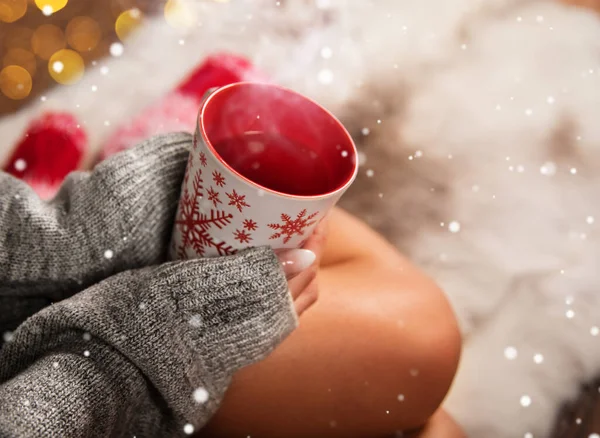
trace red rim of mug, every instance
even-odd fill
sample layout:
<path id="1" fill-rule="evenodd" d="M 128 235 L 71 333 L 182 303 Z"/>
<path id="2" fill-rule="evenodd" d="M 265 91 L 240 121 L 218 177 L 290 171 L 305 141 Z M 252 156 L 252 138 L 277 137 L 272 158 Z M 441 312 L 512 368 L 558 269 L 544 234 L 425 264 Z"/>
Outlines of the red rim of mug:
<path id="1" fill-rule="evenodd" d="M 358 160 L 358 152 L 355 144 L 350 134 L 340 121 L 329 111 L 313 100 L 299 93 L 284 87 L 274 84 L 259 82 L 237 82 L 219 88 L 210 93 L 203 101 L 197 123 L 200 132 L 205 143 L 217 161 L 229 171 L 254 188 L 270 193 L 289 198 L 305 200 L 311 200 L 327 198 L 344 191 L 350 186 L 357 176 L 359 167 Z M 278 89 L 295 95 L 306 100 L 319 108 L 330 117 L 341 128 L 341 132 L 347 137 L 348 142 L 351 146 L 351 157 L 354 161 L 354 169 L 350 176 L 337 188 L 333 191 L 317 195 L 294 195 L 281 192 L 262 186 L 240 174 L 227 163 L 214 148 L 207 135 L 204 124 L 204 112 L 213 97 L 226 89 L 249 85 L 260 85 Z"/>

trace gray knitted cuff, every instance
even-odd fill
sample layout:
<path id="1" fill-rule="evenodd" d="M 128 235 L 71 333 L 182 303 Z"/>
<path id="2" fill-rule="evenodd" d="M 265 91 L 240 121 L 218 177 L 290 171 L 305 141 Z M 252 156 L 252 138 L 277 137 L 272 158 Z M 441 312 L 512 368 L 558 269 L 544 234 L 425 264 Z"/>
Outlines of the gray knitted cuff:
<path id="1" fill-rule="evenodd" d="M 102 177 L 105 186 L 119 206 L 120 221 L 130 234 L 123 236 L 124 241 L 135 239 L 127 244 L 132 249 L 131 254 L 136 259 L 135 266 L 142 266 L 155 263 L 159 260 L 164 260 L 164 251 L 169 242 L 175 213 L 179 199 L 179 195 L 189 153 L 193 139 L 192 134 L 182 132 L 155 136 L 135 147 L 123 152 L 100 164 L 96 169 Z"/>

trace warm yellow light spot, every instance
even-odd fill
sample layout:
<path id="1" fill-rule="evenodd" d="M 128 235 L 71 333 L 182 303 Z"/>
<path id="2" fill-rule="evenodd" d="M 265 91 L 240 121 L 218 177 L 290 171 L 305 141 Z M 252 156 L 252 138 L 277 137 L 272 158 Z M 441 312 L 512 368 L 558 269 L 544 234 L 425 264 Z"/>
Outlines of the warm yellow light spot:
<path id="1" fill-rule="evenodd" d="M 68 85 L 73 84 L 79 81 L 83 75 L 85 70 L 84 62 L 81 56 L 77 52 L 68 49 L 64 49 L 53 54 L 48 63 L 48 69 L 51 76 L 55 81 L 61 84 Z"/>
<path id="2" fill-rule="evenodd" d="M 178 0 L 168 0 L 164 8 L 164 15 L 168 24 L 176 28 L 188 28 L 193 26 L 196 21 L 193 11 L 184 3 Z"/>
<path id="3" fill-rule="evenodd" d="M 7 29 L 2 33 L 2 37 L 0 37 L 0 41 L 3 45 L 6 50 L 13 48 L 21 48 L 29 50 L 31 46 L 30 44 L 31 38 L 33 34 L 33 30 L 23 26 L 16 25 L 7 26 Z"/>
<path id="4" fill-rule="evenodd" d="M 31 39 L 31 46 L 35 54 L 39 56 L 42 59 L 47 60 L 56 52 L 66 47 L 65 37 L 61 29 L 53 25 L 42 25 L 36 29 Z"/>
<path id="5" fill-rule="evenodd" d="M 0 0 L 0 21 L 8 23 L 11 23 L 19 19 L 24 16 L 27 10 L 27 0 Z"/>
<path id="6" fill-rule="evenodd" d="M 27 70 L 31 77 L 34 77 L 36 72 L 37 62 L 34 54 L 24 49 L 20 48 L 13 48 L 8 50 L 3 59 L 3 66 L 17 65 Z"/>
<path id="7" fill-rule="evenodd" d="M 66 37 L 69 45 L 80 52 L 87 52 L 92 50 L 97 46 L 100 41 L 102 34 L 100 27 L 96 21 L 89 17 L 85 16 L 80 16 L 72 19 L 68 24 L 66 28 Z"/>
<path id="8" fill-rule="evenodd" d="M 64 8 L 67 4 L 69 0 L 35 0 L 36 5 L 44 14 L 48 16 Z"/>
<path id="9" fill-rule="evenodd" d="M 32 79 L 27 70 L 22 67 L 13 65 L 4 68 L 0 73 L 0 90 L 4 95 L 13 100 L 20 100 L 26 98 L 30 94 L 32 87 Z"/>
<path id="10" fill-rule="evenodd" d="M 124 42 L 125 38 L 140 25 L 143 17 L 142 12 L 137 8 L 133 8 L 128 10 L 121 13 L 117 19 L 115 25 L 115 30 L 118 37 Z"/>

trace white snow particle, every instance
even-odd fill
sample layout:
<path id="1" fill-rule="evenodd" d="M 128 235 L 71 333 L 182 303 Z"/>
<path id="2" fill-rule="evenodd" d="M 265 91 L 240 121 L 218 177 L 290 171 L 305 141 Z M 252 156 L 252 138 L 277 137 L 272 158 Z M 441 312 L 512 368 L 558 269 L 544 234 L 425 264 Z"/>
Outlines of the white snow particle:
<path id="1" fill-rule="evenodd" d="M 495 108 L 498 112 L 499 111 L 501 110 L 501 105 L 499 104 L 497 104 Z"/>
<path id="2" fill-rule="evenodd" d="M 379 118 L 377 121 L 377 124 L 381 124 L 382 122 L 381 118 L 380 120 Z"/>
<path id="3" fill-rule="evenodd" d="M 99 88 L 95 85 L 92 85 L 91 90 L 92 92 L 96 92 L 98 89 Z"/>
<path id="4" fill-rule="evenodd" d="M 147 306 L 146 304 L 142 302 L 143 303 L 140 303 L 138 307 L 139 307 L 140 310 L 144 310 L 148 307 Z"/>
<path id="5" fill-rule="evenodd" d="M 190 435 L 194 433 L 194 429 L 195 430 L 193 425 L 188 423 L 184 425 L 183 430 L 186 435 Z"/>
<path id="6" fill-rule="evenodd" d="M 513 360 L 517 358 L 518 354 L 518 352 L 516 348 L 511 346 L 509 346 L 505 348 L 504 353 L 505 358 L 509 360 Z"/>
<path id="7" fill-rule="evenodd" d="M 533 110 L 529 108 L 525 110 L 525 115 L 530 116 L 533 114 Z"/>
<path id="8" fill-rule="evenodd" d="M 91 334 L 87 332 L 86 331 L 83 335 L 83 339 L 86 341 L 90 341 L 91 339 Z"/>
<path id="9" fill-rule="evenodd" d="M 27 163 L 26 162 L 24 159 L 17 159 L 14 164 L 15 171 L 16 170 L 20 172 L 24 171 L 27 167 Z"/>
<path id="10" fill-rule="evenodd" d="M 40 99 L 42 102 L 46 102 L 47 98 L 46 96 L 41 96 Z"/>
<path id="11" fill-rule="evenodd" d="M 109 68 L 105 66 L 101 67 L 100 71 L 102 75 L 107 75 L 109 72 Z"/>
<path id="12" fill-rule="evenodd" d="M 556 172 L 556 164 L 553 162 L 545 162 L 540 168 L 540 173 L 543 175 L 547 176 L 551 176 L 555 174 Z"/>
<path id="13" fill-rule="evenodd" d="M 405 400 L 405 396 L 403 394 L 399 394 L 397 398 L 399 402 L 403 402 Z"/>
<path id="14" fill-rule="evenodd" d="M 104 120 L 104 126 L 108 127 L 109 125 L 110 127 L 110 121 L 106 120 L 105 122 Z"/>
<path id="15" fill-rule="evenodd" d="M 57 369 L 59 367 L 59 363 L 55 361 L 55 362 L 52 363 L 53 368 Z"/>
<path id="16" fill-rule="evenodd" d="M 582 423 L 582 422 L 581 418 L 576 418 L 575 423 L 579 425 Z"/>
<path id="17" fill-rule="evenodd" d="M 548 96 L 547 99 L 547 103 L 550 104 L 554 104 L 555 102 L 555 98 L 552 96 Z"/>
<path id="18" fill-rule="evenodd" d="M 14 337 L 12 332 L 8 331 L 7 331 L 3 333 L 3 341 L 7 343 L 12 341 Z"/>
<path id="19" fill-rule="evenodd" d="M 120 43 L 116 42 L 110 45 L 110 54 L 115 57 L 120 57 L 124 52 L 124 46 Z"/>
<path id="20" fill-rule="evenodd" d="M 196 403 L 203 404 L 207 402 L 209 398 L 209 394 L 207 390 L 204 388 L 200 387 L 196 389 L 195 389 L 193 393 L 193 397 Z"/>
<path id="21" fill-rule="evenodd" d="M 114 252 L 111 250 L 109 249 L 104 252 L 104 257 L 107 259 L 112 259 L 114 255 Z"/>
<path id="22" fill-rule="evenodd" d="M 527 395 L 523 395 L 520 399 L 520 402 L 521 406 L 526 407 L 530 406 L 532 402 L 531 398 Z"/>
<path id="23" fill-rule="evenodd" d="M 86 349 L 83 353 L 83 354 L 85 357 L 89 357 L 90 356 L 90 352 L 87 350 Z"/>
<path id="24" fill-rule="evenodd" d="M 183 45 L 181 46 L 185 45 L 185 40 L 183 39 L 181 39 L 178 41 L 179 45 Z"/>
<path id="25" fill-rule="evenodd" d="M 570 171 L 570 173 L 574 175 L 575 174 L 577 174 L 577 169 L 575 168 L 571 168 Z"/>
<path id="26" fill-rule="evenodd" d="M 593 336 L 598 336 L 600 333 L 600 328 L 596 326 L 592 326 L 590 329 L 590 334 Z"/>
<path id="27" fill-rule="evenodd" d="M 202 321 L 200 315 L 192 315 L 188 321 L 191 326 L 197 328 L 201 326 L 202 325 Z"/>
<path id="28" fill-rule="evenodd" d="M 374 175 L 374 171 L 372 169 L 368 169 L 366 172 L 366 176 L 369 177 L 373 177 Z"/>
<path id="29" fill-rule="evenodd" d="M 348 156 L 348 152 L 344 150 L 344 151 L 341 152 L 341 156 L 343 157 L 347 157 Z"/>
<path id="30" fill-rule="evenodd" d="M 326 46 L 322 48 L 320 52 L 322 58 L 327 59 L 331 58 L 333 53 L 331 48 Z"/>
<path id="31" fill-rule="evenodd" d="M 57 73 L 60 74 L 64 69 L 64 63 L 60 61 L 55 61 L 52 65 L 52 70 Z"/>
<path id="32" fill-rule="evenodd" d="M 362 135 L 366 136 L 370 134 L 370 129 L 366 127 L 364 129 L 363 127 L 361 131 Z"/>
<path id="33" fill-rule="evenodd" d="M 413 377 L 417 377 L 419 374 L 419 370 L 417 369 L 411 369 L 410 371 L 410 375 Z"/>
<path id="34" fill-rule="evenodd" d="M 421 156 L 423 155 L 422 151 L 418 150 L 414 153 L 414 156 L 417 158 L 423 157 Z"/>
<path id="35" fill-rule="evenodd" d="M 322 69 L 318 74 L 318 80 L 323 84 L 330 84 L 333 82 L 334 76 L 332 71 L 328 69 Z"/>
<path id="36" fill-rule="evenodd" d="M 544 17 L 539 15 L 536 18 L 536 22 L 540 23 L 544 21 Z"/>
<path id="37" fill-rule="evenodd" d="M 565 313 L 565 316 L 569 319 L 570 319 L 574 318 L 575 314 L 575 313 L 572 309 L 568 309 Z"/>
<path id="38" fill-rule="evenodd" d="M 42 11 L 43 15 L 48 16 L 52 15 L 54 11 L 53 7 L 50 5 L 45 5 L 44 7 L 43 5 Z"/>
<path id="39" fill-rule="evenodd" d="M 13 197 L 17 200 L 21 199 L 20 198 L 20 195 L 18 194 Z"/>
<path id="40" fill-rule="evenodd" d="M 524 434 L 524 438 L 534 438 L 532 433 L 528 432 Z"/>
<path id="41" fill-rule="evenodd" d="M 456 221 L 451 221 L 448 225 L 448 230 L 453 233 L 457 233 L 460 231 L 461 227 L 460 223 Z"/>
<path id="42" fill-rule="evenodd" d="M 543 363 L 544 359 L 543 355 L 538 353 L 533 356 L 534 363 L 539 364 Z"/>
<path id="43" fill-rule="evenodd" d="M 522 17 L 521 16 L 517 16 L 519 17 L 516 17 L 516 21 L 521 22 L 522 21 Z"/>
<path id="44" fill-rule="evenodd" d="M 588 438 L 600 438 L 600 435 L 596 433 L 593 433 L 589 435 Z"/>
<path id="45" fill-rule="evenodd" d="M 461 44 L 461 48 L 462 50 L 466 50 L 467 48 L 467 44 L 463 44 L 465 43 Z"/>
<path id="46" fill-rule="evenodd" d="M 24 406 L 30 406 L 30 401 L 28 400 L 24 400 L 23 403 Z"/>

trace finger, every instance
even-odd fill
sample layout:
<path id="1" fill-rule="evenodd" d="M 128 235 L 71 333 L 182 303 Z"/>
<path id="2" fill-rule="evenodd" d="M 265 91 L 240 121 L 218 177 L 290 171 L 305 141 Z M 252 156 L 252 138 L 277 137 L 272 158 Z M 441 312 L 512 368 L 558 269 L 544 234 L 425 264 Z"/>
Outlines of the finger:
<path id="1" fill-rule="evenodd" d="M 294 299 L 298 298 L 303 292 L 317 276 L 317 271 L 316 267 L 306 270 L 288 282 L 289 287 L 291 294 Z"/>
<path id="2" fill-rule="evenodd" d="M 302 315 L 305 311 L 317 302 L 318 298 L 318 279 L 314 278 L 312 282 L 304 289 L 298 298 L 294 302 L 294 306 L 298 316 Z"/>
<path id="3" fill-rule="evenodd" d="M 280 252 L 277 256 L 280 262 L 287 279 L 289 280 L 295 277 L 310 267 L 315 264 L 316 254 L 312 251 L 308 249 L 293 249 Z"/>
<path id="4" fill-rule="evenodd" d="M 326 217 L 315 229 L 313 233 L 306 242 L 303 247 L 304 249 L 311 250 L 316 256 L 315 265 L 319 265 L 324 253 L 325 248 L 328 234 L 329 222 Z"/>

